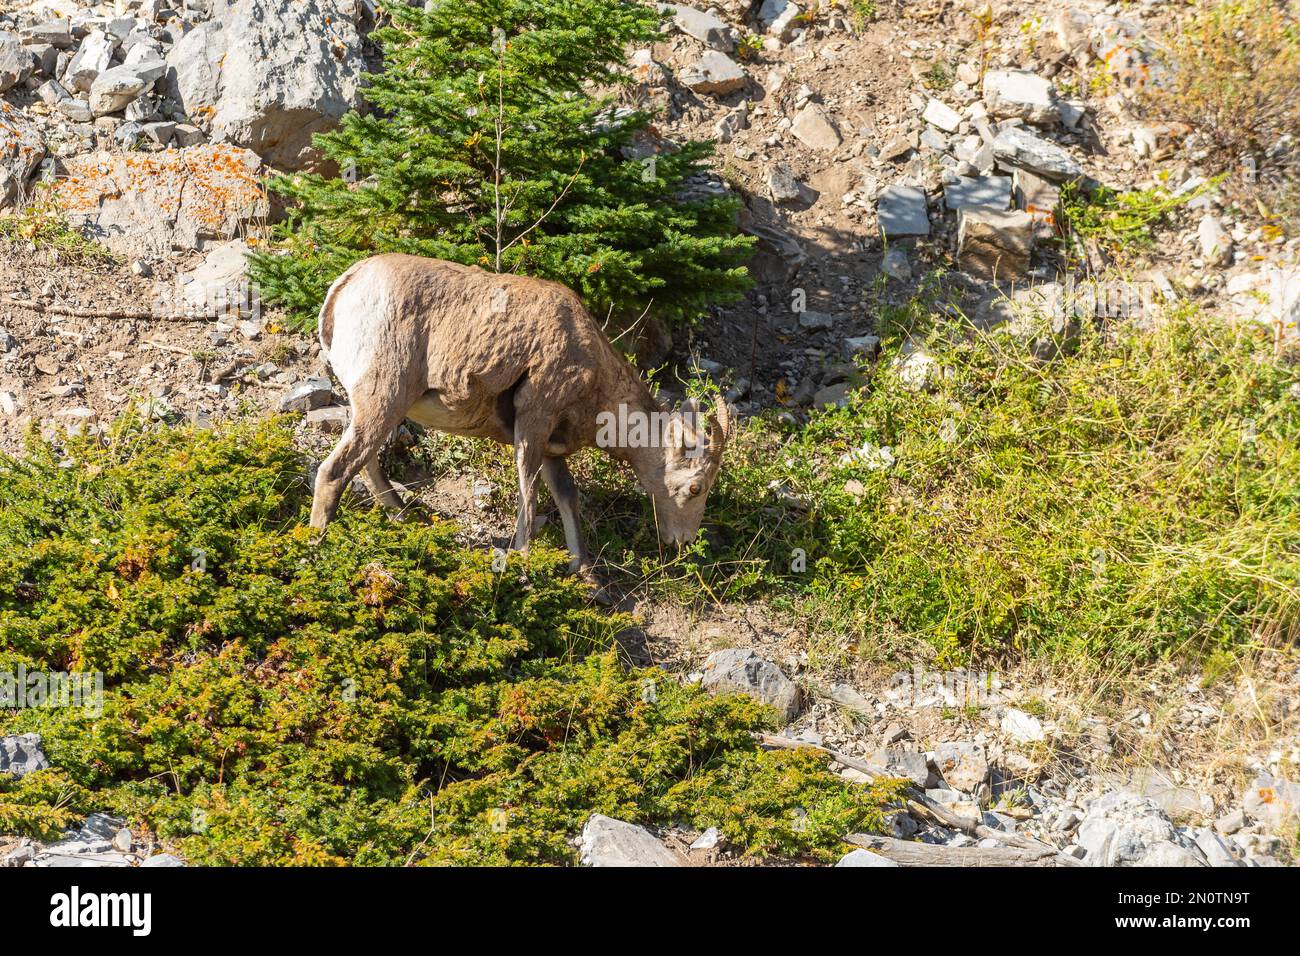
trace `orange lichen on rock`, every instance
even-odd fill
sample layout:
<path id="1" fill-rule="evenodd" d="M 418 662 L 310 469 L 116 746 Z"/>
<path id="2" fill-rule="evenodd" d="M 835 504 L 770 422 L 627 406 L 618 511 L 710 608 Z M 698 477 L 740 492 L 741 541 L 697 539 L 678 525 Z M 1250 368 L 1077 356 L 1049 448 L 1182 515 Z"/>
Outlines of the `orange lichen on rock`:
<path id="1" fill-rule="evenodd" d="M 55 200 L 71 225 L 82 227 L 108 246 L 124 252 L 141 251 L 163 252 L 170 248 L 193 248 L 199 239 L 228 239 L 236 235 L 242 224 L 267 215 L 268 200 L 259 180 L 261 160 L 249 150 L 226 144 L 205 144 L 155 153 L 99 154 L 67 160 L 67 175 L 55 182 Z"/>

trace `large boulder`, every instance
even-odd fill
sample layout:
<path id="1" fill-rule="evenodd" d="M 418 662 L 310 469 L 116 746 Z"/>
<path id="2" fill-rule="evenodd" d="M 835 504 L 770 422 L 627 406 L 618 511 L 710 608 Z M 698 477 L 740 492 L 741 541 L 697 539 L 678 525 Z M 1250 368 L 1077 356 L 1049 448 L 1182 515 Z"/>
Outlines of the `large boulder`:
<path id="1" fill-rule="evenodd" d="M 1090 802 L 1077 834 L 1077 843 L 1086 851 L 1085 864 L 1096 867 L 1111 866 L 1134 867 L 1168 866 L 1193 867 L 1210 865 L 1192 835 L 1183 828 L 1174 826 L 1161 809 L 1150 799 L 1125 791 L 1114 791 Z"/>
<path id="2" fill-rule="evenodd" d="M 167 91 L 179 101 L 190 118 L 214 139 L 248 147 L 273 166 L 290 170 L 313 166 L 321 159 L 312 145 L 313 135 L 333 129 L 345 113 L 359 105 L 364 67 L 361 37 L 342 0 L 216 0 L 212 19 L 183 36 L 168 53 Z"/>
<path id="3" fill-rule="evenodd" d="M 173 249 L 195 249 L 202 240 L 231 240 L 243 224 L 266 217 L 269 203 L 260 184 L 261 162 L 253 152 L 229 145 L 208 144 L 148 154 L 90 154 L 65 161 L 67 175 L 56 181 L 57 198 L 70 226 L 80 229 L 121 255 L 162 255 Z"/>

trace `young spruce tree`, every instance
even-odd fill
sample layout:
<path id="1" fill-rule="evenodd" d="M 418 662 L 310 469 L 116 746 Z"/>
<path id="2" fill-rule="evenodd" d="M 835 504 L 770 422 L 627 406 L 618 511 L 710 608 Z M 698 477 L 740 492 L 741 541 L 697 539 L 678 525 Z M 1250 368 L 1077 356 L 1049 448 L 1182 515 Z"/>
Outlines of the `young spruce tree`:
<path id="1" fill-rule="evenodd" d="M 598 319 L 624 326 L 647 310 L 671 324 L 692 320 L 710 303 L 734 300 L 751 284 L 744 265 L 752 241 L 736 232 L 734 198 L 690 195 L 687 182 L 703 170 L 712 145 L 695 141 L 647 159 L 624 150 L 651 120 L 646 113 L 615 109 L 611 97 L 592 94 L 627 81 L 619 72 L 628 45 L 656 37 L 660 19 L 655 7 L 632 0 L 434 0 L 427 10 L 400 5 L 387 8 L 391 22 L 374 34 L 384 50 L 386 70 L 369 78 L 369 113 L 349 113 L 336 131 L 316 137 L 318 146 L 344 173 L 336 179 L 310 174 L 275 177 L 270 187 L 290 200 L 290 211 L 270 248 L 252 255 L 252 274 L 264 301 L 281 306 L 310 327 L 329 284 L 354 261 L 380 252 L 398 251 L 557 280 L 579 292 Z"/>

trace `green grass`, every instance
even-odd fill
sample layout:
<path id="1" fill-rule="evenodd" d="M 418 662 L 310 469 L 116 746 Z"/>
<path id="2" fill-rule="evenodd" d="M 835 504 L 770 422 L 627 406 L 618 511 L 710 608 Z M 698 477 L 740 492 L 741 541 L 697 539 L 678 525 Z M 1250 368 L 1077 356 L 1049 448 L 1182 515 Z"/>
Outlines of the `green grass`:
<path id="1" fill-rule="evenodd" d="M 1067 659 L 1082 667 L 1110 667 L 1213 652 L 1296 635 L 1300 566 L 1300 380 L 1293 365 L 1274 360 L 1268 333 L 1254 328 L 1229 328 L 1193 314 L 1176 314 L 1154 332 L 1087 328 L 1051 363 L 1038 362 L 1010 332 L 980 333 L 956 323 L 936 324 L 916 303 L 891 317 L 881 360 L 849 407 L 815 414 L 806 426 L 784 427 L 771 418 L 752 422 L 733 447 L 706 514 L 704 541 L 662 562 L 648 506 L 606 459 L 592 453 L 581 461 L 589 522 L 613 576 L 681 602 L 757 600 L 804 619 L 812 633 L 814 664 L 830 666 L 858 656 L 908 658 L 919 650 L 952 665 L 1024 656 Z M 924 342 L 947 371 L 920 392 L 905 388 L 891 362 L 908 332 Z M 841 459 L 862 446 L 889 446 L 896 462 L 881 470 Z M 806 571 L 793 571 L 796 548 L 807 554 Z"/>
<path id="2" fill-rule="evenodd" d="M 126 419 L 107 444 L 71 439 L 63 450 L 35 441 L 24 460 L 0 458 L 0 670 L 100 672 L 105 685 L 102 713 L 67 707 L 0 711 L 0 734 L 38 732 L 52 769 L 0 781 L 0 830 L 50 838 L 88 811 L 111 810 L 203 864 L 494 864 L 574 862 L 573 838 L 593 811 L 643 823 L 719 826 L 734 846 L 749 853 L 833 859 L 844 833 L 881 826 L 881 806 L 898 792 L 893 785 L 859 787 L 831 772 L 820 754 L 760 751 L 752 734 L 774 726 L 775 714 L 747 696 L 712 697 L 659 670 L 637 670 L 621 662 L 613 637 L 629 621 L 589 605 L 583 586 L 562 574 L 566 556 L 540 547 L 494 574 L 490 554 L 457 548 L 449 524 L 399 521 L 351 502 L 320 544 L 305 526 L 310 494 L 291 430 L 276 421 L 212 431 L 144 427 Z"/>
<path id="3" fill-rule="evenodd" d="M 58 213 L 43 204 L 36 204 L 15 212 L 0 216 L 0 237 L 13 241 L 30 242 L 36 249 L 55 252 L 62 263 L 89 266 L 108 264 L 117 261 L 108 250 L 69 227 Z"/>

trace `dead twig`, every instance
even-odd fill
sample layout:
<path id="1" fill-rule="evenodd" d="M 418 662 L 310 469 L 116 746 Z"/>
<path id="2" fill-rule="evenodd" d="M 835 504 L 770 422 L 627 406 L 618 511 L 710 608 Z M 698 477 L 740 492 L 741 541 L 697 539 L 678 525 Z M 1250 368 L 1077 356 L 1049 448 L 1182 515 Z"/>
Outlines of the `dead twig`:
<path id="1" fill-rule="evenodd" d="M 83 309 L 44 304 L 35 300 L 14 298 L 7 296 L 0 300 L 5 305 L 25 309 L 43 314 L 75 318 L 96 319 L 170 321 L 183 322 L 205 322 L 205 317 L 201 316 L 160 314 L 150 310 L 98 309 Z"/>

